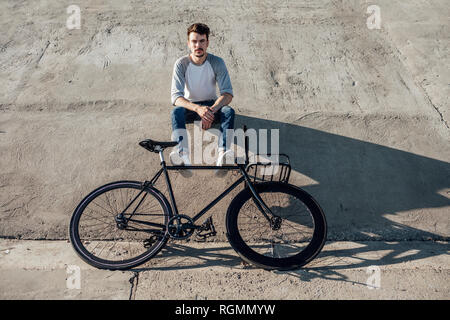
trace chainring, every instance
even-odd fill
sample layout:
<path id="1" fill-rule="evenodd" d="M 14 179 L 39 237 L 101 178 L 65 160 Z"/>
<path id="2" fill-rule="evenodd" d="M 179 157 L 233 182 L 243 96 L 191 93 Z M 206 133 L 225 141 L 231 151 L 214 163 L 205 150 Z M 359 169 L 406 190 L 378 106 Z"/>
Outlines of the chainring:
<path id="1" fill-rule="evenodd" d="M 177 215 L 172 217 L 168 222 L 168 232 L 171 238 L 181 240 L 188 238 L 194 233 L 196 227 L 192 218 L 186 215 Z"/>

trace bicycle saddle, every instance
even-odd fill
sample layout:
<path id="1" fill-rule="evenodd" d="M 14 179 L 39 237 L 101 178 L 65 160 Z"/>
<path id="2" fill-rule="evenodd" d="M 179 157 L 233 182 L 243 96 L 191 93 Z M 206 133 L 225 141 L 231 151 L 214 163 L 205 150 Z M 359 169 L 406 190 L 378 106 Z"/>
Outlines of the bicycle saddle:
<path id="1" fill-rule="evenodd" d="M 156 141 L 149 139 L 147 139 L 140 142 L 139 143 L 140 146 L 152 152 L 158 153 L 168 147 L 173 147 L 175 146 L 179 143 L 175 141 L 163 142 Z"/>

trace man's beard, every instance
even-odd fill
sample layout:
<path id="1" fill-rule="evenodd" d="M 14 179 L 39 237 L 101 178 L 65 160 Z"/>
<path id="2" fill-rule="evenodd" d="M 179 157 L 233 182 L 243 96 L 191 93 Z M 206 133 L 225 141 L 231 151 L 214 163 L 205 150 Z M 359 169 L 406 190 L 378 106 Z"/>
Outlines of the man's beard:
<path id="1" fill-rule="evenodd" d="M 197 57 L 203 57 L 205 53 L 204 54 L 204 50 L 199 50 L 201 51 L 194 51 L 194 55 Z"/>

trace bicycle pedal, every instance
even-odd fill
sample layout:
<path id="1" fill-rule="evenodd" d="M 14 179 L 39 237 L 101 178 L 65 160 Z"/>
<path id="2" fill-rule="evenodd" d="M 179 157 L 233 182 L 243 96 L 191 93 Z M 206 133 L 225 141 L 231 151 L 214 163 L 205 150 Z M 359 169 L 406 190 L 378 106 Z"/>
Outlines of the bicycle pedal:
<path id="1" fill-rule="evenodd" d="M 216 235 L 216 232 L 210 232 L 205 234 L 199 233 L 196 234 L 196 239 L 194 239 L 198 242 L 205 242 L 207 238 L 211 237 Z"/>
<path id="2" fill-rule="evenodd" d="M 154 243 L 156 242 L 156 238 L 155 240 L 153 237 L 150 238 L 143 241 L 144 248 L 148 248 L 147 249 L 151 247 L 153 244 Z"/>
<path id="3" fill-rule="evenodd" d="M 144 240 L 143 242 L 144 248 L 148 248 L 152 247 L 152 245 L 161 239 L 161 236 L 155 235 L 154 235 L 149 238 Z"/>
<path id="4" fill-rule="evenodd" d="M 199 229 L 199 231 L 208 231 L 214 229 L 214 227 L 212 217 L 208 217 L 202 224 Z"/>
<path id="5" fill-rule="evenodd" d="M 217 234 L 212 219 L 212 217 L 208 217 L 205 221 L 196 232 L 196 240 L 200 242 L 206 241 L 207 238 L 214 236 Z"/>

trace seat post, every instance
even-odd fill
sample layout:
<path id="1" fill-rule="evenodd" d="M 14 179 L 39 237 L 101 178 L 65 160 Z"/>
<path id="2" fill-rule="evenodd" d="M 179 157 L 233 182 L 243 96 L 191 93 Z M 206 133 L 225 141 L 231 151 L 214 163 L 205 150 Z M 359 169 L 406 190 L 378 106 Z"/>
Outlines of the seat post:
<path id="1" fill-rule="evenodd" d="M 164 149 L 161 149 L 159 152 L 159 154 L 161 162 L 162 164 L 164 161 L 164 154 L 163 153 Z"/>

